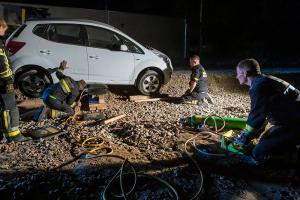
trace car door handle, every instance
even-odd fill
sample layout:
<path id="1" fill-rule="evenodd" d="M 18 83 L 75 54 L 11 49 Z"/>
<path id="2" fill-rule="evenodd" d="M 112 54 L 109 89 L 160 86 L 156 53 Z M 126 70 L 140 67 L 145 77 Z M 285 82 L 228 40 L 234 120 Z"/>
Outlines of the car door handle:
<path id="1" fill-rule="evenodd" d="M 100 58 L 99 56 L 89 56 L 89 58 L 97 59 L 101 59 Z"/>
<path id="2" fill-rule="evenodd" d="M 52 53 L 50 50 L 41 50 L 40 53 L 44 54 L 48 54 L 48 55 Z"/>

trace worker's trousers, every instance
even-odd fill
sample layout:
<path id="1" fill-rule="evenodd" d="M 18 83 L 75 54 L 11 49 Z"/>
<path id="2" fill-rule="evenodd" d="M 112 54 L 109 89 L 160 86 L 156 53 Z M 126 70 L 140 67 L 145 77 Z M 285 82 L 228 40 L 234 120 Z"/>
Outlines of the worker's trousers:
<path id="1" fill-rule="evenodd" d="M 68 114 L 69 115 L 74 115 L 74 111 L 72 107 L 64 101 L 60 100 L 49 95 L 45 100 L 44 102 L 46 106 L 47 106 L 51 109 L 57 110 Z"/>
<path id="2" fill-rule="evenodd" d="M 185 93 L 181 98 L 182 103 L 188 103 L 192 102 L 191 103 L 195 102 L 195 104 L 197 104 L 201 103 L 201 101 L 205 99 L 209 102 L 207 103 L 213 103 L 213 101 L 209 95 L 208 96 L 208 92 L 194 92 L 190 93 Z"/>
<path id="3" fill-rule="evenodd" d="M 19 127 L 19 111 L 16 105 L 15 94 L 14 90 L 13 92 L 8 93 L 4 93 L 0 94 L 1 112 L 0 111 L 1 121 L 1 128 L 4 133 L 5 133 L 6 137 L 14 137 L 20 134 Z"/>
<path id="4" fill-rule="evenodd" d="M 273 126 L 267 131 L 261 139 L 259 143 L 255 146 L 252 152 L 253 156 L 257 161 L 262 162 L 269 156 L 274 156 L 283 155 L 289 152 L 293 152 L 294 150 L 296 153 L 296 146 L 300 144 L 300 128 L 296 126 Z"/>

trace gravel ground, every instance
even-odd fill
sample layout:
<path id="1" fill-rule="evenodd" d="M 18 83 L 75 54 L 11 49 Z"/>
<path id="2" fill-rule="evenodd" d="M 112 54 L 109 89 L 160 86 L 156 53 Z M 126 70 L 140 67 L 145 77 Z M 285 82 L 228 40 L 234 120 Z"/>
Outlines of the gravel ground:
<path id="1" fill-rule="evenodd" d="M 105 157 L 87 160 L 78 160 L 57 170 L 51 170 L 85 151 L 80 146 L 80 142 L 87 138 L 96 136 L 104 139 L 104 146 L 113 148 L 113 154 L 127 158 L 135 167 L 137 171 L 158 176 L 169 182 L 177 191 L 181 199 L 188 199 L 196 193 L 201 184 L 200 177 L 194 165 L 182 154 L 184 141 L 192 135 L 179 129 L 177 122 L 179 116 L 189 116 L 193 114 L 226 116 L 231 117 L 246 117 L 249 110 L 249 98 L 244 87 L 239 86 L 232 75 L 209 74 L 209 92 L 213 98 L 215 104 L 190 105 L 167 101 L 163 101 L 136 103 L 128 100 L 125 95 L 108 93 L 105 97 L 108 108 L 103 111 L 107 118 L 126 113 L 126 117 L 114 123 L 106 125 L 102 124 L 78 125 L 58 120 L 46 120 L 39 123 L 31 122 L 21 122 L 22 132 L 26 133 L 39 127 L 54 126 L 67 131 L 67 133 L 50 139 L 34 141 L 23 143 L 14 143 L 6 144 L 3 139 L 0 143 L 0 193 L 1 199 L 39 199 L 43 198 L 50 199 L 99 199 L 112 176 L 117 172 L 122 163 L 121 159 Z M 205 173 L 204 189 L 202 193 L 202 199 L 299 199 L 300 190 L 292 185 L 276 186 L 267 186 L 263 183 L 251 183 L 246 179 L 228 176 L 204 169 Z M 174 194 L 168 190 L 164 184 L 160 184 L 152 178 L 142 176 L 138 178 L 137 191 L 128 199 L 175 199 Z M 181 71 L 174 73 L 170 82 L 161 89 L 161 94 L 167 94 L 171 97 L 180 97 L 187 88 L 190 71 Z M 118 199 L 113 196 L 108 199 Z M 295 176 L 294 172 L 289 176 Z M 127 166 L 125 170 L 130 171 Z"/>

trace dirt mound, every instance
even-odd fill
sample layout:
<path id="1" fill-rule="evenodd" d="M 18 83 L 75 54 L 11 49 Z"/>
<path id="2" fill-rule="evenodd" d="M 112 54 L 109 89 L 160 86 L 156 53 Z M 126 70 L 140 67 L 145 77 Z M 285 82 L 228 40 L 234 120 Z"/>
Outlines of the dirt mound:
<path id="1" fill-rule="evenodd" d="M 209 88 L 214 91 L 217 91 L 221 89 L 228 91 L 246 91 L 247 89 L 247 87 L 245 86 L 241 86 L 234 75 L 222 74 L 210 74 L 208 78 L 209 84 Z"/>

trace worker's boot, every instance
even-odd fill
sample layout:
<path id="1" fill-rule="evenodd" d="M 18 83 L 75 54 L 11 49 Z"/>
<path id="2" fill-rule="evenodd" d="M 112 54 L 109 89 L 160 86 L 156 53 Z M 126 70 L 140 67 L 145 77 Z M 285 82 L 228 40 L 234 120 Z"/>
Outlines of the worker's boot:
<path id="1" fill-rule="evenodd" d="M 69 114 L 58 110 L 52 109 L 51 108 L 49 114 L 50 112 L 50 117 L 51 119 L 62 118 L 60 119 L 68 118 L 70 115 Z"/>
<path id="2" fill-rule="evenodd" d="M 195 99 L 191 100 L 186 100 L 182 103 L 186 104 L 199 105 L 200 105 L 201 102 L 198 100 Z"/>
<path id="3" fill-rule="evenodd" d="M 205 99 L 206 99 L 208 103 L 213 104 L 214 104 L 214 102 L 212 98 L 208 93 L 207 96 Z"/>
<path id="4" fill-rule="evenodd" d="M 198 104 L 197 102 L 198 105 L 209 104 L 209 103 L 206 98 L 202 98 L 204 99 L 198 100 Z"/>
<path id="5" fill-rule="evenodd" d="M 23 142 L 31 140 L 31 138 L 23 136 L 20 131 L 21 130 L 16 130 L 18 131 L 14 131 L 6 134 L 5 133 L 6 137 L 8 143 L 13 142 Z"/>

